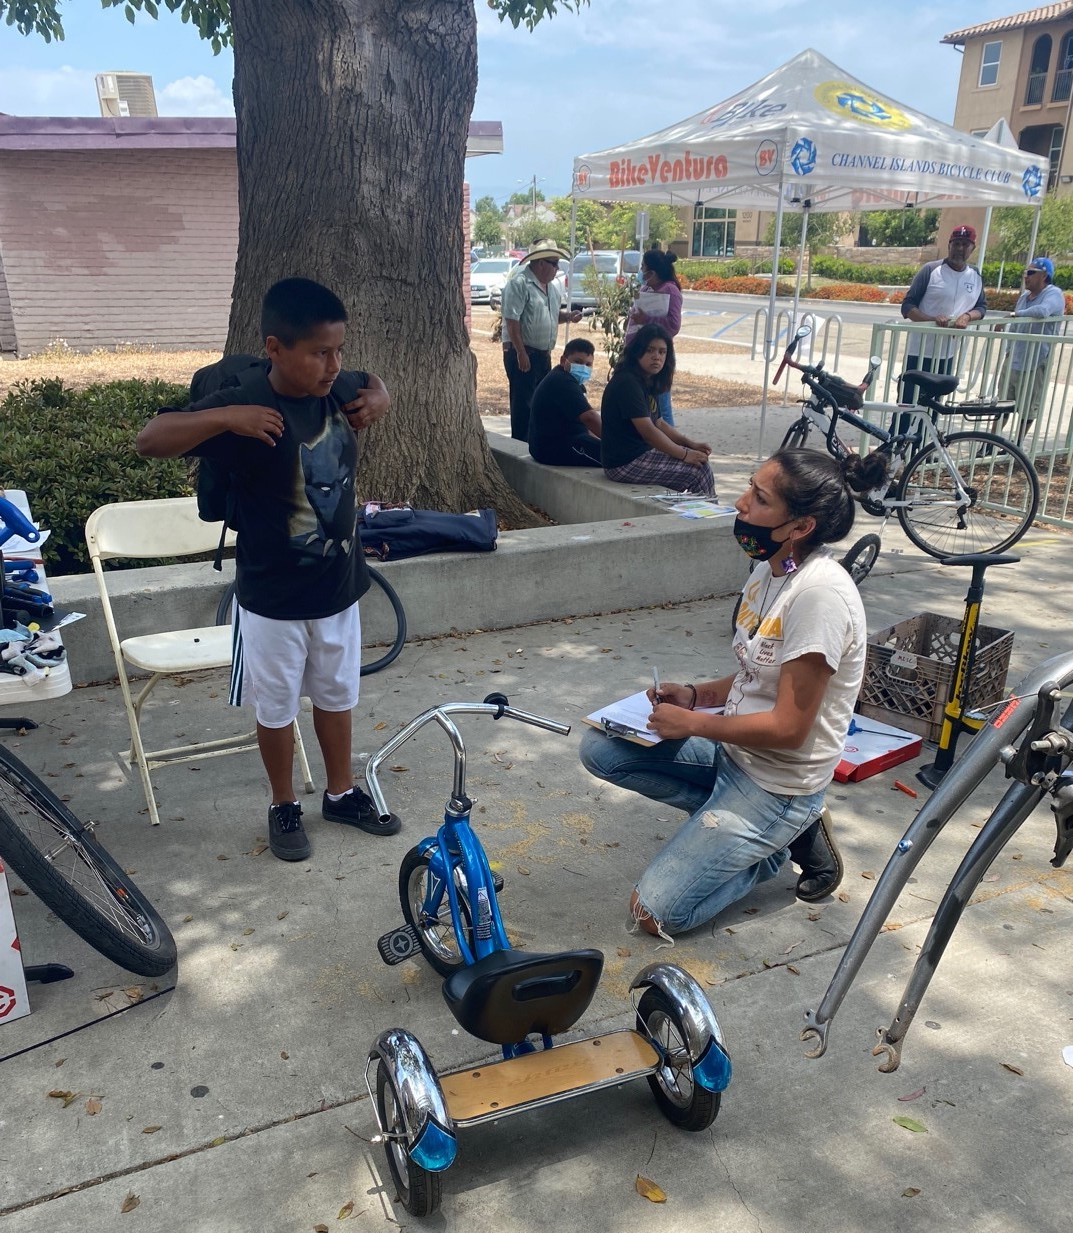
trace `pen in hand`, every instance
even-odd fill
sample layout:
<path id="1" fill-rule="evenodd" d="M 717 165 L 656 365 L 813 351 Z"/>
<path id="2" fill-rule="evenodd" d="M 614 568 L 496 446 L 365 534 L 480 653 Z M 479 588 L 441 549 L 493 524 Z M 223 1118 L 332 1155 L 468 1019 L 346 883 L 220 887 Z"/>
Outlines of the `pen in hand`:
<path id="1" fill-rule="evenodd" d="M 661 685 L 658 667 L 653 666 L 652 672 L 654 687 L 654 699 L 657 704 L 663 701 L 661 694 Z"/>

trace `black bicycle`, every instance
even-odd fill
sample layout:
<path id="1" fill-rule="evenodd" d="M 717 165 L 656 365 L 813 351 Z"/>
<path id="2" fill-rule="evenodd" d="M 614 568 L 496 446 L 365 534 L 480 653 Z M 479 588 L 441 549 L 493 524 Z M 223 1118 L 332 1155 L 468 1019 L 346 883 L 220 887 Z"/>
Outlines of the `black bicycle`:
<path id="1" fill-rule="evenodd" d="M 367 565 L 368 573 L 373 585 L 362 599 L 363 625 L 371 626 L 385 624 L 394 630 L 394 636 L 386 652 L 380 653 L 384 643 L 367 646 L 363 639 L 362 651 L 363 659 L 360 671 L 362 677 L 378 672 L 392 663 L 403 649 L 407 635 L 406 615 L 399 594 L 379 571 Z M 219 603 L 216 616 L 216 625 L 230 625 L 236 583 L 230 582 Z M 365 654 L 375 654 L 376 658 L 365 660 Z"/>
<path id="2" fill-rule="evenodd" d="M 146 977 L 159 977 L 174 966 L 177 956 L 176 944 L 168 927 L 151 903 L 95 836 L 96 823 L 82 821 L 16 756 L 0 743 L 0 856 L 55 914 L 96 950 L 123 968 Z M 36 727 L 29 720 L 12 721 L 22 727 Z"/>
<path id="3" fill-rule="evenodd" d="M 800 364 L 792 358 L 799 341 L 811 331 L 801 326 L 788 346 L 774 380 L 777 385 L 785 366 L 797 370 L 810 395 L 802 401 L 802 415 L 787 431 L 782 448 L 808 447 L 814 429 L 822 435 L 827 452 L 842 462 L 853 453 L 837 434 L 842 420 L 880 444 L 867 457 L 876 461 L 877 485 L 856 497 L 866 513 L 885 519 L 894 514 L 908 538 L 923 551 L 937 558 L 1005 552 L 1022 538 L 1034 520 L 1040 501 L 1039 479 L 1028 457 L 1009 440 L 993 432 L 977 430 L 946 432 L 937 426 L 944 417 L 959 415 L 967 419 L 994 419 L 995 408 L 978 404 L 947 405 L 940 400 L 957 389 L 958 377 L 913 371 L 902 375 L 916 385 L 918 405 L 864 404 L 863 397 L 880 363 L 874 358 L 865 379 L 856 387 L 818 366 Z M 907 431 L 888 431 L 856 412 L 861 410 L 889 412 Z"/>

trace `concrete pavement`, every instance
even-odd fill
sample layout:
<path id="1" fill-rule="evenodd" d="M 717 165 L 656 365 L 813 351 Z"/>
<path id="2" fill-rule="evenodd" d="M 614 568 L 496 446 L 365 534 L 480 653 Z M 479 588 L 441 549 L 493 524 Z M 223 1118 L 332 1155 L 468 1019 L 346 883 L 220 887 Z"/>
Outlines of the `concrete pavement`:
<path id="1" fill-rule="evenodd" d="M 656 661 L 665 679 L 693 679 L 728 671 L 730 597 L 677 605 L 665 594 L 649 609 L 413 643 L 386 672 L 365 679 L 355 718 L 357 764 L 424 707 L 501 690 L 520 706 L 576 725 L 568 739 L 487 720 L 464 721 L 476 826 L 506 880 L 503 910 L 514 943 L 541 951 L 593 944 L 607 956 L 605 979 L 581 1027 L 588 1033 L 629 1023 L 628 982 L 647 961 L 665 957 L 690 969 L 709 993 L 734 1054 L 735 1076 L 711 1131 L 687 1136 L 663 1120 L 642 1083 L 462 1133 L 460 1162 L 445 1175 L 443 1209 L 426 1227 L 529 1232 L 723 1229 L 724 1233 L 973 1229 L 973 1233 L 1057 1233 L 1068 1229 L 1073 1186 L 1063 1166 L 1073 1128 L 1073 1071 L 1061 1058 L 1073 1038 L 1073 985 L 1063 942 L 1073 919 L 1073 875 L 1048 866 L 1054 838 L 1050 811 L 1039 809 L 996 862 L 957 932 L 907 1041 L 900 1071 L 882 1076 L 870 1054 L 876 1025 L 889 1023 L 942 887 L 1004 787 L 994 771 L 941 835 L 909 884 L 833 1026 L 826 1057 L 806 1062 L 799 1036 L 804 1008 L 817 1005 L 878 874 L 919 804 L 891 786 L 912 779 L 913 765 L 829 792 L 847 868 L 843 893 L 814 909 L 793 899 L 791 871 L 669 951 L 624 930 L 629 887 L 676 818 L 586 777 L 576 761 L 577 723 L 603 701 L 644 686 Z M 138 782 L 118 758 L 127 734 L 118 689 L 93 686 L 31 710 L 41 730 L 5 741 L 100 828 L 99 834 L 170 922 L 181 952 L 177 973 L 154 983 L 130 976 L 100 957 L 27 895 L 15 899 L 26 960 L 71 963 L 74 980 L 31 988 L 32 1016 L 0 1027 L 0 1209 L 5 1233 L 136 1228 L 184 1233 L 417 1226 L 394 1201 L 363 1080 L 366 1049 L 379 1030 L 398 1025 L 415 1032 L 441 1070 L 490 1060 L 493 1050 L 458 1030 L 426 965 L 383 966 L 374 938 L 400 921 L 396 875 L 403 853 L 436 826 L 451 783 L 446 741 L 429 729 L 399 752 L 384 786 L 405 827 L 397 837 L 376 840 L 320 821 L 316 797 L 304 800 L 314 851 L 310 861 L 286 866 L 263 849 L 267 797 L 256 757 L 244 755 L 156 773 L 163 826 L 149 829 Z M 990 572 L 983 621 L 1017 632 L 1009 681 L 1072 644 L 1068 628 L 1069 536 L 1035 529 L 1020 546 L 1021 564 Z M 888 528 L 879 564 L 862 589 L 872 630 L 925 610 L 959 616 L 967 577 L 919 555 Z M 220 729 L 223 679 L 161 687 L 150 721 L 161 734 Z M 731 497 L 749 472 L 754 420 L 698 410 L 679 417 L 686 431 L 718 435 L 720 494 Z M 638 1172 L 656 1181 L 669 1197 L 657 1207 L 635 1193 Z M 893 1122 L 904 1115 L 926 1127 L 917 1134 Z"/>

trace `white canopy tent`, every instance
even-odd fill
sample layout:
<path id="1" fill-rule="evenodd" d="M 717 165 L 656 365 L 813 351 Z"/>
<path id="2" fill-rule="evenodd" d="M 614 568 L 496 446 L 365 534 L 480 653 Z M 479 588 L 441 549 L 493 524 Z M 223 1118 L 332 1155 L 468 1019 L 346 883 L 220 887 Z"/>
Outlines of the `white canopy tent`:
<path id="1" fill-rule="evenodd" d="M 732 98 L 667 128 L 622 146 L 575 158 L 573 192 L 575 199 L 749 208 L 775 212 L 773 269 L 777 269 L 784 211 L 810 211 L 860 211 L 905 208 L 985 207 L 1041 204 L 1047 175 L 1039 156 L 971 136 L 877 93 L 810 48 Z M 773 275 L 765 341 L 764 394 L 760 430 L 763 434 L 769 374 L 775 346 L 776 280 Z"/>

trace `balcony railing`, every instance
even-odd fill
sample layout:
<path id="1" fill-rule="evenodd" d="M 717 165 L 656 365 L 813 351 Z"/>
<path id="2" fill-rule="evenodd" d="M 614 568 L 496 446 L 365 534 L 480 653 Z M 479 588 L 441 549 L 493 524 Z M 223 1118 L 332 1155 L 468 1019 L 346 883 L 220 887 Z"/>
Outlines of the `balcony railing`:
<path id="1" fill-rule="evenodd" d="M 1024 102 L 1024 106 L 1038 106 L 1042 104 L 1045 92 L 1046 72 L 1035 72 L 1030 74 L 1027 81 Z"/>
<path id="2" fill-rule="evenodd" d="M 1069 101 L 1073 84 L 1073 68 L 1060 69 L 1056 74 L 1052 94 L 1052 102 Z"/>

